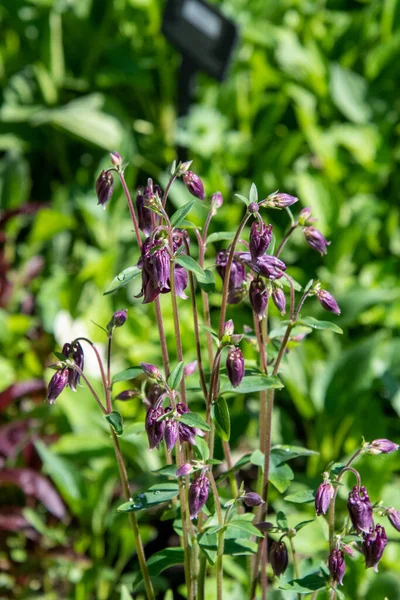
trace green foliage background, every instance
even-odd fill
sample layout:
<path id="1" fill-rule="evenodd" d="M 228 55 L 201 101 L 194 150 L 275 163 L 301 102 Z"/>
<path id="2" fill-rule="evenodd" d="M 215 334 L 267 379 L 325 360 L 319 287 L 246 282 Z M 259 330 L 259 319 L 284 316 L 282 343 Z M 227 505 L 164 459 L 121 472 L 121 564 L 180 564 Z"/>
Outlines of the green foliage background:
<path id="1" fill-rule="evenodd" d="M 228 80 L 221 85 L 200 74 L 191 114 L 177 123 L 175 113 L 178 55 L 160 34 L 163 2 L 155 0 L 3 0 L 0 6 L 0 207 L 18 214 L 6 221 L 2 268 L 12 286 L 0 309 L 0 392 L 8 391 L 15 381 L 49 378 L 50 353 L 83 327 L 92 339 L 103 343 L 102 333 L 91 321 L 105 325 L 114 309 L 129 307 L 129 322 L 116 336 L 115 371 L 142 361 L 162 363 L 152 307 L 132 298 L 140 290 L 138 280 L 110 297 L 101 295 L 115 274 L 138 261 L 125 200 L 119 185 L 106 212 L 97 207 L 93 183 L 114 149 L 130 162 L 126 175 L 132 192 L 150 176 L 164 186 L 177 143 L 186 145 L 195 171 L 202 177 L 208 196 L 220 188 L 226 201 L 212 224 L 212 231 L 233 230 L 244 208 L 234 197 L 235 192 L 247 194 L 253 180 L 263 197 L 278 188 L 299 197 L 302 206 L 311 206 L 322 231 L 333 242 L 325 259 L 310 251 L 299 234 L 284 252 L 292 275 L 303 284 L 316 275 L 336 295 L 343 312 L 337 321 L 345 335 L 316 332 L 289 354 L 283 374 L 285 389 L 278 393 L 273 442 L 296 444 L 321 453 L 293 464 L 297 476 L 288 493 L 294 493 L 306 485 L 316 488 L 328 463 L 353 453 L 363 436 L 368 440 L 384 437 L 400 442 L 400 291 L 398 283 L 400 248 L 399 172 L 400 150 L 400 3 L 396 0 L 347 1 L 227 0 L 216 4 L 240 25 L 241 34 Z M 29 508 L 28 519 L 42 535 L 41 553 L 21 534 L 9 534 L 1 546 L 1 558 L 13 565 L 0 576 L 10 598 L 126 599 L 135 569 L 131 537 L 125 517 L 114 510 L 118 504 L 117 475 L 105 423 L 84 388 L 75 395 L 67 391 L 51 409 L 43 401 L 44 394 L 10 403 L 1 413 L 4 424 L 29 416 L 35 419 L 35 434 L 52 444 L 37 447 L 45 468 L 67 505 L 70 516 L 64 524 L 50 519 L 42 507 Z M 344 590 L 347 599 L 400 598 L 399 535 L 390 528 L 390 541 L 378 575 L 364 569 L 361 557 L 349 561 Z M 135 490 L 156 481 L 150 471 L 162 465 L 160 455 L 148 452 L 143 427 L 144 409 L 134 401 L 121 406 L 126 426 L 122 442 Z M 399 507 L 399 457 L 364 457 L 359 470 L 373 500 Z M 256 448 L 258 399 L 239 396 L 230 403 L 234 457 Z M 298 549 L 305 572 L 325 556 L 326 544 L 321 519 L 298 535 Z M 226 560 L 226 584 L 230 599 L 243 598 L 246 561 Z M 153 552 L 159 547 L 162 530 L 157 513 L 142 516 L 143 533 Z M 313 516 L 312 506 L 287 503 L 274 491 L 273 508 L 285 510 L 292 522 Z M 189 302 L 180 302 L 186 361 L 195 359 Z M 239 330 L 251 321 L 251 313 L 234 307 L 229 312 Z M 178 184 L 170 196 L 175 207 L 189 200 L 188 193 Z M 42 272 L 32 279 L 27 274 L 35 256 L 44 259 Z M 277 236 L 286 230 L 285 214 L 271 215 Z M 173 571 L 159 583 L 166 590 L 181 580 Z M 27 202 L 43 204 L 34 214 L 17 213 Z M 23 498 L 7 492 L 4 503 L 24 503 Z M 172 320 L 167 320 L 167 337 L 173 357 Z M 193 219 L 200 224 L 207 212 L 197 206 Z M 249 343 L 244 349 L 249 364 L 257 358 Z M 213 314 L 217 319 L 219 295 L 211 295 Z M 344 515 L 346 487 L 340 495 L 339 513 Z M 315 301 L 306 314 L 323 316 Z M 290 592 L 275 591 L 273 599 L 294 597 Z M 20 308 L 33 299 L 33 310 L 26 314 Z M 210 247 L 206 262 L 212 265 L 216 248 Z M 7 467 L 24 464 L 19 455 Z M 169 311 L 168 297 L 162 298 L 163 310 Z"/>

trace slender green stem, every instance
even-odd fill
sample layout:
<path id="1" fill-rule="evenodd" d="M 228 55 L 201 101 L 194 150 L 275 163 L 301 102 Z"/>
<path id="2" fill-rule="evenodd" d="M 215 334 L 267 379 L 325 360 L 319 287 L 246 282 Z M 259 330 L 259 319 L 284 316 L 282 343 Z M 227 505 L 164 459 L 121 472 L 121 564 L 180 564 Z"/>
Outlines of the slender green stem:
<path id="1" fill-rule="evenodd" d="M 223 596 L 223 564 L 224 542 L 224 527 L 223 529 L 224 522 L 222 510 L 219 498 L 218 491 L 214 477 L 210 469 L 209 473 L 209 477 L 214 496 L 217 513 L 218 523 L 220 528 L 218 531 L 217 558 L 216 564 L 217 574 L 217 600 L 222 600 Z"/>
<path id="2" fill-rule="evenodd" d="M 289 537 L 290 545 L 292 554 L 292 558 L 293 562 L 295 575 L 296 579 L 299 579 L 300 577 L 299 567 L 298 558 L 296 551 L 293 537 Z M 297 600 L 301 600 L 301 595 L 299 592 L 297 595 Z"/>
<path id="3" fill-rule="evenodd" d="M 128 514 L 134 536 L 137 553 L 140 567 L 143 578 L 148 600 L 154 600 L 155 597 L 151 581 L 147 567 L 145 555 L 136 517 L 134 512 L 129 512 Z M 129 501 L 131 497 L 126 469 L 120 447 L 118 438 L 115 433 L 113 428 L 110 425 L 110 428 L 117 460 L 124 494 L 126 500 Z"/>
<path id="4" fill-rule="evenodd" d="M 292 223 L 288 231 L 282 240 L 275 254 L 276 258 L 277 256 L 278 258 L 282 251 L 290 237 L 297 227 L 299 223 Z"/>
<path id="5" fill-rule="evenodd" d="M 199 574 L 198 581 L 198 600 L 205 600 L 205 583 L 207 572 L 207 561 L 206 557 L 204 553 L 201 553 L 200 558 Z"/>
<path id="6" fill-rule="evenodd" d="M 102 403 L 99 397 L 95 391 L 87 377 L 79 367 L 78 365 L 74 364 L 74 368 L 80 375 L 85 382 L 96 401 L 105 416 L 108 412 Z"/>

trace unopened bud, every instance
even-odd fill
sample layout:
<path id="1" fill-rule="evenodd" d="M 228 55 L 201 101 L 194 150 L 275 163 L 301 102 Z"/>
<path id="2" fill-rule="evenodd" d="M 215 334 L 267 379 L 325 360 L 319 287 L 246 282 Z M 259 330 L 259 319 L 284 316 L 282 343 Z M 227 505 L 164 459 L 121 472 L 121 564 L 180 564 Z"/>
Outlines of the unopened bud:
<path id="1" fill-rule="evenodd" d="M 393 507 L 391 507 L 387 510 L 386 514 L 391 524 L 396 530 L 400 532 L 400 512 Z"/>
<path id="2" fill-rule="evenodd" d="M 268 290 L 263 280 L 259 278 L 253 280 L 250 284 L 249 293 L 249 297 L 250 303 L 254 312 L 260 317 L 264 315 L 266 308 L 268 304 L 269 295 Z"/>
<path id="3" fill-rule="evenodd" d="M 310 247 L 317 251 L 322 255 L 327 255 L 327 246 L 329 246 L 331 242 L 327 241 L 326 239 L 320 231 L 314 227 L 310 226 L 306 226 L 303 230 L 306 240 Z"/>
<path id="4" fill-rule="evenodd" d="M 258 203 L 254 202 L 251 202 L 248 206 L 248 212 L 252 214 L 254 214 L 258 213 L 259 209 L 259 207 Z"/>
<path id="5" fill-rule="evenodd" d="M 193 171 L 188 171 L 183 174 L 183 180 L 189 192 L 198 199 L 203 200 L 204 198 L 204 188 L 203 184 L 201 180 Z"/>
<path id="6" fill-rule="evenodd" d="M 259 494 L 258 494 L 254 492 L 246 492 L 241 498 L 246 506 L 251 507 L 258 506 L 264 503 L 264 501 Z"/>
<path id="7" fill-rule="evenodd" d="M 187 476 L 188 475 L 193 471 L 193 465 L 192 467 L 191 463 L 184 463 L 176 472 L 176 476 L 179 477 Z"/>
<path id="8" fill-rule="evenodd" d="M 347 505 L 352 523 L 357 532 L 363 532 L 368 533 L 373 525 L 373 509 L 366 489 L 363 485 L 359 490 L 355 485 L 351 492 L 350 492 Z"/>
<path id="9" fill-rule="evenodd" d="M 96 192 L 98 200 L 98 205 L 102 205 L 105 210 L 105 208 L 112 195 L 114 188 L 114 181 L 112 173 L 109 171 L 105 171 L 103 170 L 99 176 L 96 182 Z"/>
<path id="10" fill-rule="evenodd" d="M 121 166 L 122 162 L 122 158 L 116 151 L 110 153 L 110 159 L 113 166 L 117 167 Z"/>
<path id="11" fill-rule="evenodd" d="M 291 206 L 295 203 L 298 202 L 298 198 L 288 194 L 284 193 L 278 193 L 272 195 L 269 200 L 268 204 L 276 208 L 285 208 Z"/>
<path id="12" fill-rule="evenodd" d="M 319 300 L 321 305 L 324 309 L 337 315 L 340 315 L 341 311 L 339 306 L 332 294 L 325 290 L 318 290 L 317 293 L 318 300 Z"/>
<path id="13" fill-rule="evenodd" d="M 326 514 L 330 505 L 332 499 L 334 495 L 334 488 L 330 482 L 324 482 L 318 487 L 315 498 L 315 506 L 317 515 Z"/>
<path id="14" fill-rule="evenodd" d="M 195 518 L 199 513 L 205 504 L 208 498 L 210 485 L 210 482 L 207 475 L 205 471 L 202 471 L 193 481 L 189 489 L 189 510 L 191 519 Z"/>
<path id="15" fill-rule="evenodd" d="M 54 404 L 57 398 L 65 388 L 68 382 L 68 369 L 64 368 L 56 372 L 51 379 L 48 385 L 47 399 L 50 404 Z"/>
<path id="16" fill-rule="evenodd" d="M 184 367 L 184 374 L 185 376 L 189 376 L 195 373 L 197 369 L 197 360 L 196 360 L 189 363 Z"/>
<path id="17" fill-rule="evenodd" d="M 229 319 L 231 320 L 226 321 L 224 327 L 224 334 L 222 335 L 231 336 L 234 332 L 234 325 L 233 320 Z"/>
<path id="18" fill-rule="evenodd" d="M 251 256 L 254 261 L 260 257 L 264 255 L 269 246 L 271 242 L 272 236 L 272 225 L 267 225 L 263 222 L 256 221 L 252 223 L 250 234 L 250 250 Z"/>
<path id="19" fill-rule="evenodd" d="M 148 378 L 157 382 L 159 381 L 163 381 L 163 377 L 159 369 L 154 365 L 147 363 L 141 363 L 141 367 L 143 371 Z"/>
<path id="20" fill-rule="evenodd" d="M 223 202 L 223 197 L 221 192 L 216 192 L 212 195 L 211 200 L 211 204 L 213 209 L 216 210 L 220 208 L 222 206 Z"/>
<path id="21" fill-rule="evenodd" d="M 132 399 L 132 398 L 140 396 L 140 392 L 136 390 L 123 390 L 125 391 L 119 393 L 115 398 L 115 400 L 124 401 L 126 401 Z"/>
<path id="22" fill-rule="evenodd" d="M 339 585 L 343 585 L 343 579 L 345 572 L 346 567 L 342 551 L 337 549 L 333 549 L 330 554 L 328 562 L 329 571 L 334 582 L 338 583 Z"/>
<path id="23" fill-rule="evenodd" d="M 275 305 L 281 314 L 284 315 L 286 312 L 286 298 L 284 293 L 282 289 L 278 287 L 274 287 L 273 291 L 272 292 L 272 298 Z"/>
<path id="24" fill-rule="evenodd" d="M 124 309 L 122 310 L 116 311 L 113 316 L 109 322 L 107 326 L 107 331 L 110 332 L 116 327 L 120 327 L 124 325 L 127 319 L 127 311 L 128 310 Z"/>
<path id="25" fill-rule="evenodd" d="M 368 447 L 368 454 L 380 454 L 382 453 L 387 454 L 397 451 L 399 449 L 399 445 L 387 439 L 375 439 Z"/>
<path id="26" fill-rule="evenodd" d="M 231 383 L 233 387 L 239 386 L 244 376 L 244 358 L 242 352 L 238 347 L 229 349 L 226 361 L 226 367 L 228 376 Z"/>
<path id="27" fill-rule="evenodd" d="M 278 577 L 283 574 L 286 570 L 288 565 L 288 553 L 286 545 L 283 541 L 273 541 L 271 545 L 270 557 L 270 561 L 274 574 Z"/>

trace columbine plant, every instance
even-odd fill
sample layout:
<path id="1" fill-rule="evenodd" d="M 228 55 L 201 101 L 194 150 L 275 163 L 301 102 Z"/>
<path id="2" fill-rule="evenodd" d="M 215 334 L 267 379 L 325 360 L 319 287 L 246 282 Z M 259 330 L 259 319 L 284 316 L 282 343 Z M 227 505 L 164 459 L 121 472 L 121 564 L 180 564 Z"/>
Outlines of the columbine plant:
<path id="1" fill-rule="evenodd" d="M 298 201 L 294 196 L 276 192 L 259 201 L 256 186 L 252 185 L 248 198 L 237 195 L 247 205 L 237 231 L 213 239 L 231 239 L 231 244 L 217 253 L 215 269 L 222 281 L 221 304 L 218 327 L 214 329 L 211 320 L 208 294 L 216 289 L 213 270 L 205 267 L 206 250 L 213 240 L 207 236 L 210 222 L 223 203 L 221 192 L 215 192 L 207 205 L 208 215 L 201 230 L 191 225 L 197 245 L 196 260 L 192 257 L 193 245 L 185 219 L 198 199 L 207 204 L 204 187 L 199 177 L 190 169 L 191 162 L 174 164 L 164 193 L 151 179 L 137 191 L 135 208 L 124 178 L 125 165 L 117 152 L 110 154 L 112 166 L 100 174 L 96 184 L 98 203 L 105 208 L 113 195 L 115 174 L 120 179 L 127 201 L 140 253 L 138 265 L 117 276 L 106 292 L 111 293 L 140 274 L 142 283 L 140 294 L 143 303 L 154 303 L 163 365 L 142 363 L 137 371 L 129 369 L 116 377 L 117 381 L 130 380 L 141 372 L 147 380 L 142 390 L 126 389 L 113 398 L 113 380 L 111 374 L 111 353 L 114 331 L 127 321 L 127 310 L 117 311 L 104 329 L 109 343 L 105 365 L 95 345 L 84 337 L 65 343 L 48 388 L 48 400 L 52 405 L 66 386 L 76 391 L 80 381 L 86 384 L 109 423 L 125 498 L 118 510 L 127 513 L 133 530 L 141 573 L 147 597 L 154 600 L 155 595 L 135 513 L 153 506 L 173 502 L 175 525 L 182 541 L 182 555 L 188 600 L 204 599 L 206 577 L 209 570 L 214 569 L 216 576 L 216 599 L 223 599 L 223 556 L 230 553 L 249 554 L 249 598 L 256 598 L 258 586 L 266 599 L 268 586 L 267 565 L 271 566 L 273 576 L 279 578 L 287 569 L 291 555 L 296 579 L 285 589 L 308 589 L 301 579 L 295 546 L 295 536 L 309 521 L 290 527 L 284 513 L 277 513 L 276 524 L 267 521 L 271 456 L 281 465 L 302 453 L 297 448 L 271 447 L 271 430 L 275 390 L 283 387 L 279 374 L 290 340 L 300 341 L 305 336 L 296 332 L 296 326 L 342 332 L 335 324 L 302 315 L 303 307 L 314 296 L 324 309 L 336 315 L 341 313 L 334 296 L 317 281 L 311 280 L 303 289 L 290 275 L 281 255 L 293 232 L 300 229 L 311 248 L 325 256 L 329 243 L 315 226 L 310 208 L 303 208 L 295 218 L 289 208 Z M 316 514 L 328 516 L 330 546 L 325 565 L 309 590 L 316 596 L 318 589 L 327 588 L 332 598 L 336 598 L 345 573 L 345 554 L 354 555 L 356 543 L 365 557 L 366 567 L 376 568 L 387 542 L 384 528 L 373 521 L 373 513 L 385 515 L 396 529 L 400 531 L 400 513 L 394 508 L 372 503 L 358 473 L 351 465 L 362 454 L 390 453 L 398 449 L 397 444 L 381 439 L 363 445 L 345 466 L 328 468 L 315 495 Z M 150 450 L 164 447 L 168 464 L 163 474 L 169 479 L 132 498 L 127 472 L 118 439 L 123 431 L 122 417 L 114 407 L 114 400 L 142 399 L 146 409 L 145 428 Z M 259 392 L 259 450 L 233 464 L 229 442 L 230 437 L 229 396 Z M 197 362 L 185 364 L 182 349 L 178 297 L 191 302 Z M 347 471 L 353 473 L 358 481 L 348 498 L 349 519 L 338 530 L 335 521 L 335 503 L 341 479 Z M 99 397 L 85 373 L 82 344 L 87 344 L 96 356 L 104 389 L 104 400 Z M 170 295 L 176 345 L 174 356 L 170 357 L 165 336 L 159 294 Z M 170 216 L 166 209 L 168 194 L 176 179 L 181 179 L 194 198 Z M 227 306 L 248 303 L 254 326 L 235 333 L 234 320 L 226 320 Z M 264 221 L 269 210 L 286 210 L 290 220 L 288 231 L 278 245 L 275 239 L 272 226 Z M 204 400 L 204 417 L 191 411 L 191 392 L 187 389 L 185 379 L 197 371 Z M 259 467 L 257 490 L 246 489 L 237 480 L 237 473 L 251 462 Z M 255 339 L 260 359 L 259 369 L 247 369 L 243 352 L 245 343 Z M 282 315 L 287 315 L 278 334 L 268 333 L 268 311 L 271 300 Z M 223 464 L 213 458 L 215 435 L 221 437 L 225 460 Z M 201 289 L 202 316 L 198 308 L 195 280 Z M 207 342 L 203 348 L 200 332 L 201 319 Z M 235 551 L 228 542 L 235 539 Z M 175 553 L 170 564 L 177 564 Z M 267 553 L 268 536 L 272 542 Z M 247 239 L 246 224 L 250 227 Z"/>

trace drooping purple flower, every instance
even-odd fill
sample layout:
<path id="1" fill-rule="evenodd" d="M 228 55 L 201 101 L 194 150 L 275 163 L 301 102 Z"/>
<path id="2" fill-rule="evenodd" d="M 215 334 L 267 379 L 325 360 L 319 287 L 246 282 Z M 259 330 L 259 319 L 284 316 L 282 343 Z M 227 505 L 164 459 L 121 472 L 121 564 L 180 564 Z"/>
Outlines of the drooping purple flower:
<path id="1" fill-rule="evenodd" d="M 246 280 L 246 271 L 244 265 L 238 259 L 238 253 L 234 253 L 233 259 L 230 270 L 228 292 L 228 304 L 238 304 L 243 297 L 244 291 L 244 287 L 243 285 Z M 224 282 L 229 253 L 225 250 L 218 252 L 216 259 L 216 269 L 222 280 Z"/>
<path id="2" fill-rule="evenodd" d="M 186 187 L 191 194 L 200 200 L 204 200 L 204 188 L 203 184 L 201 180 L 195 173 L 191 171 L 186 171 L 182 177 Z"/>
<path id="3" fill-rule="evenodd" d="M 270 563 L 273 570 L 274 574 L 278 577 L 283 574 L 286 570 L 288 565 L 288 553 L 286 545 L 283 541 L 273 541 L 271 545 L 270 556 Z"/>
<path id="4" fill-rule="evenodd" d="M 187 299 L 187 295 L 184 292 L 188 284 L 188 275 L 186 269 L 180 265 L 176 264 L 174 265 L 174 271 L 175 295 L 180 297 L 183 299 Z"/>
<path id="5" fill-rule="evenodd" d="M 387 516 L 391 524 L 396 530 L 400 532 L 400 512 L 393 507 L 390 507 L 386 512 L 386 516 Z"/>
<path id="6" fill-rule="evenodd" d="M 268 290 L 263 280 L 258 278 L 251 281 L 249 291 L 249 297 L 250 303 L 254 312 L 259 316 L 263 316 L 265 312 L 266 308 L 268 304 L 269 296 Z"/>
<path id="7" fill-rule="evenodd" d="M 147 186 L 138 188 L 136 199 L 136 207 L 138 215 L 138 220 L 140 228 L 146 236 L 150 235 L 152 228 L 152 210 L 147 205 L 153 203 L 157 195 L 160 200 L 162 197 L 162 190 L 157 184 L 153 185 L 153 181 L 149 178 Z"/>
<path id="8" fill-rule="evenodd" d="M 343 579 L 345 572 L 346 567 L 342 550 L 337 549 L 333 549 L 330 554 L 328 562 L 329 571 L 334 582 L 338 583 L 339 585 L 343 585 Z"/>
<path id="9" fill-rule="evenodd" d="M 189 489 L 189 506 L 190 518 L 192 519 L 196 518 L 208 499 L 210 484 L 207 474 L 204 469 L 200 474 L 195 477 Z"/>
<path id="10" fill-rule="evenodd" d="M 79 342 L 75 342 L 71 349 L 72 359 L 82 372 L 84 368 L 84 354 L 82 346 Z M 75 392 L 80 380 L 80 374 L 77 370 L 73 368 L 68 368 L 68 383 L 71 390 Z"/>
<path id="11" fill-rule="evenodd" d="M 350 492 L 347 505 L 352 523 L 357 532 L 363 532 L 368 533 L 373 525 L 373 513 L 372 506 L 366 488 L 362 485 L 358 491 L 357 486 L 354 486 L 353 490 Z"/>
<path id="12" fill-rule="evenodd" d="M 166 421 L 164 433 L 164 437 L 168 453 L 170 453 L 174 447 L 178 439 L 179 433 L 179 425 L 177 421 L 173 418 L 167 418 Z"/>
<path id="13" fill-rule="evenodd" d="M 51 379 L 48 385 L 47 398 L 50 404 L 54 404 L 57 398 L 65 388 L 68 382 L 68 368 L 64 368 L 57 371 L 56 372 Z"/>
<path id="14" fill-rule="evenodd" d="M 271 242 L 272 236 L 272 225 L 267 225 L 263 222 L 258 222 L 260 221 L 256 220 L 252 224 L 250 234 L 250 244 L 249 242 L 250 252 L 251 256 L 254 261 L 265 254 Z"/>
<path id="15" fill-rule="evenodd" d="M 284 315 L 286 312 L 286 297 L 282 289 L 276 286 L 274 286 L 272 293 L 272 298 L 275 305 L 281 314 Z"/>
<path id="16" fill-rule="evenodd" d="M 107 204 L 111 197 L 114 189 L 114 181 L 112 173 L 108 171 L 103 170 L 100 174 L 96 182 L 96 192 L 98 200 L 98 205 L 102 205 L 105 210 Z"/>
<path id="17" fill-rule="evenodd" d="M 321 305 L 324 309 L 337 315 L 340 315 L 341 311 L 340 308 L 335 299 L 328 291 L 324 290 L 318 290 L 317 293 L 318 300 L 319 300 Z"/>
<path id="18" fill-rule="evenodd" d="M 162 440 L 164 435 L 165 425 L 165 420 L 158 421 L 158 418 L 164 414 L 164 410 L 161 405 L 156 407 L 150 407 L 147 411 L 145 422 L 145 427 L 148 438 L 150 451 L 158 447 Z"/>
<path id="19" fill-rule="evenodd" d="M 319 230 L 312 226 L 306 226 L 303 230 L 306 240 L 310 247 L 317 251 L 322 255 L 327 255 L 327 246 L 329 246 L 331 242 L 326 240 L 326 239 L 323 235 Z"/>
<path id="20" fill-rule="evenodd" d="M 298 202 L 298 198 L 286 193 L 276 193 L 271 197 L 270 202 L 275 208 L 284 208 L 292 206 L 294 203 Z"/>
<path id="21" fill-rule="evenodd" d="M 315 506 L 317 515 L 326 514 L 330 505 L 330 503 L 334 495 L 334 488 L 330 482 L 324 482 L 318 487 L 315 498 Z"/>
<path id="22" fill-rule="evenodd" d="M 368 451 L 369 454 L 382 454 L 380 453 L 388 454 L 396 451 L 399 449 L 399 445 L 387 439 L 382 438 L 375 440 L 369 444 Z"/>
<path id="23" fill-rule="evenodd" d="M 233 387 L 239 386 L 244 376 L 244 358 L 240 348 L 230 348 L 227 355 L 226 364 L 226 368 L 229 379 Z"/>
<path id="24" fill-rule="evenodd" d="M 241 498 L 245 505 L 249 507 L 250 507 L 258 506 L 264 503 L 264 500 L 262 499 L 260 495 L 254 492 L 250 491 L 251 492 L 246 492 Z"/>
<path id="25" fill-rule="evenodd" d="M 382 556 L 387 543 L 387 538 L 385 530 L 380 524 L 376 524 L 375 528 L 371 527 L 370 531 L 364 535 L 362 547 L 362 550 L 366 560 L 366 568 L 374 567 L 375 572 L 378 572 L 378 564 Z"/>

